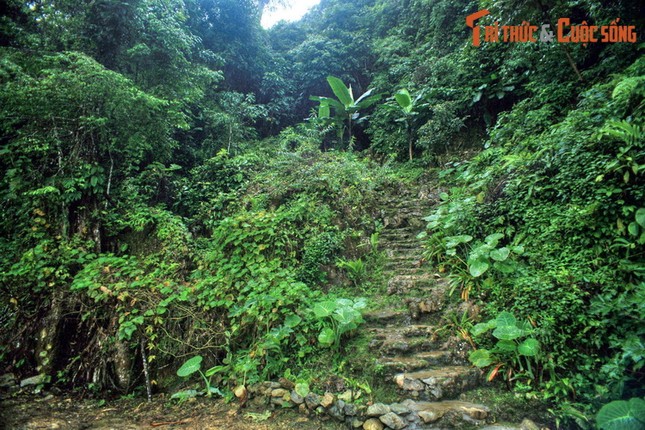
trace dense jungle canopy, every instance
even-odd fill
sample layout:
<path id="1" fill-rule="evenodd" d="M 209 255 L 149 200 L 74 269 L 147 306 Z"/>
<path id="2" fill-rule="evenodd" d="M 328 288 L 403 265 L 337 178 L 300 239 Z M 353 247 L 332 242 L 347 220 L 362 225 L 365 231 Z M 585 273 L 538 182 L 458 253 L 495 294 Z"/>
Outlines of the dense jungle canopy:
<path id="1" fill-rule="evenodd" d="M 426 337 L 434 342 L 456 342 L 464 348 L 463 364 L 480 371 L 484 402 L 505 402 L 535 413 L 534 419 L 554 428 L 645 429 L 645 176 L 643 3 L 635 0 L 455 0 L 322 0 L 302 20 L 261 28 L 263 10 L 286 2 L 263 0 L 3 0 L 0 27 L 0 375 L 23 382 L 22 390 L 45 392 L 55 389 L 97 399 L 175 393 L 177 401 L 204 395 L 245 402 L 249 392 L 265 381 L 293 380 L 296 394 L 361 391 L 363 397 L 345 399 L 361 408 L 373 402 L 391 402 L 408 389 L 401 378 L 396 392 L 375 348 L 369 314 L 410 308 L 411 317 L 435 327 Z M 567 17 L 572 38 L 577 25 L 604 27 L 610 39 L 565 42 L 542 40 L 542 24 L 554 31 Z M 537 25 L 536 42 L 491 42 L 484 26 L 516 26 Z M 412 293 L 393 287 L 395 275 L 417 285 L 430 279 L 447 307 L 440 312 L 425 303 L 427 291 Z M 476 47 L 465 17 L 488 9 L 474 26 L 481 29 L 481 43 Z M 414 396 L 432 398 L 423 383 Z M 401 269 L 402 260 L 415 266 L 410 275 Z M 516 419 L 498 407 L 499 419 Z"/>

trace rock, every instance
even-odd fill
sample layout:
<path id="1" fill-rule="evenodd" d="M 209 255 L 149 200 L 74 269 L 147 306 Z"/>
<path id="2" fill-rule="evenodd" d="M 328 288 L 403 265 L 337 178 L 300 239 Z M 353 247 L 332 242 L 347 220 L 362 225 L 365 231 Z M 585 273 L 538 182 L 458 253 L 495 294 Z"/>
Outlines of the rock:
<path id="1" fill-rule="evenodd" d="M 338 400 L 329 410 L 329 415 L 336 419 L 340 421 L 344 420 L 345 416 L 344 412 L 345 404 L 342 400 Z"/>
<path id="2" fill-rule="evenodd" d="M 366 430 L 381 430 L 385 429 L 383 424 L 380 420 L 375 418 L 371 418 L 366 421 L 363 425 L 363 429 Z"/>
<path id="3" fill-rule="evenodd" d="M 300 405 L 304 403 L 305 399 L 304 397 L 303 397 L 294 390 L 291 393 L 291 401 L 297 405 Z"/>
<path id="4" fill-rule="evenodd" d="M 278 406 L 283 408 L 287 408 L 294 407 L 295 405 L 289 401 L 285 400 L 284 398 L 278 397 L 272 397 L 270 403 L 273 405 Z"/>
<path id="5" fill-rule="evenodd" d="M 316 412 L 317 414 L 322 416 L 323 420 L 327 417 L 325 415 L 325 408 L 321 407 L 323 406 L 319 406 L 316 408 Z"/>
<path id="6" fill-rule="evenodd" d="M 391 412 L 391 411 L 390 407 L 382 403 L 376 403 L 370 406 L 369 406 L 365 414 L 369 417 L 377 417 Z"/>
<path id="7" fill-rule="evenodd" d="M 321 398 L 320 403 L 323 407 L 328 408 L 334 403 L 334 396 L 332 393 L 326 392 L 322 399 Z"/>
<path id="8" fill-rule="evenodd" d="M 421 411 L 417 413 L 422 420 L 422 421 L 427 424 L 429 423 L 433 423 L 439 420 L 442 416 L 443 415 L 433 411 Z"/>
<path id="9" fill-rule="evenodd" d="M 309 392 L 305 398 L 305 403 L 309 409 L 314 409 L 321 405 L 320 400 L 320 396 L 314 393 Z"/>
<path id="10" fill-rule="evenodd" d="M 281 384 L 277 382 L 269 381 L 265 382 L 263 382 L 262 385 L 265 388 L 274 389 L 281 388 Z"/>
<path id="11" fill-rule="evenodd" d="M 488 411 L 480 408 L 469 407 L 466 407 L 462 408 L 463 412 L 472 418 L 476 420 L 484 420 L 486 419 L 488 415 Z M 540 429 L 536 426 L 535 428 L 528 428 L 524 430 L 538 430 Z"/>
<path id="12" fill-rule="evenodd" d="M 399 388 L 406 391 L 422 391 L 426 388 L 423 382 L 417 379 L 407 378 L 405 374 L 400 374 L 395 377 L 395 381 Z"/>
<path id="13" fill-rule="evenodd" d="M 294 389 L 290 394 L 290 398 L 292 402 L 298 405 L 302 404 L 304 402 L 304 398 L 298 394 Z"/>
<path id="14" fill-rule="evenodd" d="M 338 399 L 342 400 L 346 402 L 351 402 L 353 399 L 353 394 L 351 390 L 348 390 L 343 393 L 339 395 L 338 394 Z"/>
<path id="15" fill-rule="evenodd" d="M 379 418 L 382 423 L 391 428 L 395 430 L 401 430 L 407 426 L 407 422 L 393 412 L 389 412 Z"/>
<path id="16" fill-rule="evenodd" d="M 356 405 L 349 403 L 350 404 L 346 404 L 344 408 L 344 414 L 351 417 L 356 416 L 358 413 L 358 409 Z"/>
<path id="17" fill-rule="evenodd" d="M 390 410 L 398 415 L 405 415 L 411 412 L 409 408 L 402 404 L 398 403 L 394 403 L 390 405 Z"/>
<path id="18" fill-rule="evenodd" d="M 524 419 L 526 420 L 523 420 L 520 426 L 520 430 L 540 430 L 540 428 L 536 423 L 529 419 Z"/>
<path id="19" fill-rule="evenodd" d="M 279 382 L 282 388 L 289 390 L 291 390 L 295 388 L 295 384 L 291 381 L 285 378 L 279 378 Z"/>
<path id="20" fill-rule="evenodd" d="M 45 374 L 41 374 L 28 378 L 24 379 L 20 382 L 20 386 L 21 388 L 32 385 L 38 385 L 42 384 L 46 382 L 47 377 Z"/>
<path id="21" fill-rule="evenodd" d="M 308 415 L 309 412 L 305 403 L 304 402 L 298 406 L 299 412 L 303 414 Z"/>
<path id="22" fill-rule="evenodd" d="M 364 421 L 358 418 L 354 418 L 351 424 L 353 429 L 358 429 L 362 427 L 364 423 Z"/>
<path id="23" fill-rule="evenodd" d="M 0 388 L 9 388 L 14 386 L 17 385 L 17 381 L 15 375 L 11 373 L 7 373 L 0 376 Z"/>
<path id="24" fill-rule="evenodd" d="M 277 398 L 275 397 L 277 397 L 281 398 L 290 393 L 286 390 L 281 388 L 276 388 L 278 389 L 273 389 L 271 392 L 271 397 Z"/>

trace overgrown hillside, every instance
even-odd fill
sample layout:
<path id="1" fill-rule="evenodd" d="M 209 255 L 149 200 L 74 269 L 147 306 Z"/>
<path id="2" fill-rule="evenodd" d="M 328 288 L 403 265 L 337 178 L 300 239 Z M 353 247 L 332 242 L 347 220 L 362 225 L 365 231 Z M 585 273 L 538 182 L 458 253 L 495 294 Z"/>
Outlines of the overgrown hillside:
<path id="1" fill-rule="evenodd" d="M 371 394 L 369 401 L 378 401 L 380 367 L 366 345 L 363 313 L 409 299 L 388 287 L 387 246 L 401 243 L 379 237 L 392 221 L 392 200 L 400 195 L 412 212 L 426 251 L 414 264 L 422 276 L 447 278 L 446 300 L 481 310 L 441 319 L 440 335 L 461 337 L 473 365 L 480 368 L 496 390 L 511 390 L 523 401 L 541 404 L 552 424 L 593 429 L 598 409 L 612 401 L 633 399 L 631 425 L 645 427 L 638 408 L 644 395 L 645 318 L 645 139 L 643 133 L 645 75 L 641 43 L 484 43 L 475 47 L 465 17 L 484 8 L 491 12 L 477 24 L 555 23 L 561 16 L 592 25 L 631 24 L 641 36 L 643 19 L 641 2 L 378 0 L 323 0 L 303 20 L 262 30 L 259 19 L 267 0 L 8 1 L 0 19 L 0 256 L 0 372 L 34 384 L 37 390 L 56 388 L 97 396 L 176 392 L 182 398 L 203 394 L 246 400 L 246 387 L 283 377 L 316 388 L 339 385 Z M 406 192 L 420 189 L 441 199 L 418 215 Z M 186 377 L 203 368 L 206 385 L 195 391 Z"/>

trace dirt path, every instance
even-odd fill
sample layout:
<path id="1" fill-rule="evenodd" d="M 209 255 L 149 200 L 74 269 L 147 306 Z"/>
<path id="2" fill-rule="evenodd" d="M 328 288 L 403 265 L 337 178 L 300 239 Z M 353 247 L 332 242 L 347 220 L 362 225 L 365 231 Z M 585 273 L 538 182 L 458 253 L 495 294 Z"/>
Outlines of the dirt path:
<path id="1" fill-rule="evenodd" d="M 81 401 L 68 397 L 20 395 L 14 398 L 0 400 L 0 429 L 12 430 L 53 429 L 76 430 L 86 429 L 99 430 L 169 429 L 198 430 L 222 429 L 231 430 L 341 430 L 340 425 L 330 422 L 323 422 L 317 418 L 309 418 L 288 410 L 279 410 L 275 411 L 259 406 L 238 409 L 237 405 L 227 404 L 221 400 L 212 400 L 202 399 L 181 404 L 162 398 L 156 398 L 151 404 L 139 399 L 127 399 L 101 404 L 96 401 Z"/>

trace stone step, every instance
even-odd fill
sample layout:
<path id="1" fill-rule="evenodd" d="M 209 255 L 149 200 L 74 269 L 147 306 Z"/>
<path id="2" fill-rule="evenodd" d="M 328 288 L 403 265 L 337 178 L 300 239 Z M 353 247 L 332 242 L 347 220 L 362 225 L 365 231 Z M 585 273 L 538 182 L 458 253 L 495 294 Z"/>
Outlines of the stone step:
<path id="1" fill-rule="evenodd" d="M 482 372 L 478 369 L 470 366 L 446 366 L 431 369 L 397 374 L 394 378 L 394 380 L 400 390 L 409 393 L 412 397 L 433 401 L 452 398 L 477 386 Z"/>
<path id="2" fill-rule="evenodd" d="M 409 323 L 410 319 L 408 310 L 393 310 L 388 309 L 384 310 L 375 310 L 366 312 L 363 314 L 363 318 L 367 323 L 383 325 L 388 324 L 396 323 L 405 324 Z"/>
<path id="3" fill-rule="evenodd" d="M 404 267 L 398 266 L 393 266 L 385 269 L 392 273 L 392 276 L 424 276 L 427 272 L 426 268 L 422 266 L 423 267 L 405 266 Z"/>
<path id="4" fill-rule="evenodd" d="M 420 352 L 410 355 L 379 358 L 376 363 L 382 367 L 386 375 L 392 375 L 396 373 L 409 372 L 425 369 L 431 366 L 447 365 L 451 363 L 451 355 L 449 351 L 435 350 Z"/>
<path id="5" fill-rule="evenodd" d="M 386 237 L 384 238 L 389 238 L 408 237 L 417 239 L 418 234 L 424 229 L 415 228 L 405 226 L 407 227 L 389 227 L 382 230 L 379 236 L 381 238 Z"/>
<path id="6" fill-rule="evenodd" d="M 387 285 L 387 294 L 393 294 L 397 293 L 400 294 L 412 291 L 416 291 L 432 289 L 437 285 L 436 279 L 431 275 L 427 273 L 419 273 L 421 274 L 405 275 L 396 274 L 389 279 Z"/>
<path id="7" fill-rule="evenodd" d="M 419 264 L 419 260 L 405 260 L 401 261 L 395 261 L 385 262 L 384 269 L 391 272 L 395 275 L 406 274 L 420 274 L 424 273 L 426 269 L 423 264 Z"/>
<path id="8" fill-rule="evenodd" d="M 481 426 L 493 420 L 490 409 L 484 405 L 458 401 L 425 402 L 421 402 L 408 399 L 401 402 L 401 406 L 409 410 L 408 420 L 411 424 L 405 428 L 411 430 L 415 429 L 438 428 L 446 429 L 451 428 L 461 428 L 465 425 L 472 426 Z"/>
<path id="9" fill-rule="evenodd" d="M 382 244 L 379 246 L 379 250 L 382 251 L 387 255 L 390 253 L 399 254 L 406 253 L 410 253 L 420 257 L 425 253 L 426 249 L 421 246 L 417 244 L 407 243 L 390 243 L 386 244 Z"/>
<path id="10" fill-rule="evenodd" d="M 384 228 L 381 232 L 379 236 L 391 236 L 412 235 L 417 235 L 424 230 L 415 227 L 405 226 L 396 226 L 392 225 Z"/>
<path id="11" fill-rule="evenodd" d="M 424 242 L 416 238 L 416 233 L 397 233 L 395 234 L 391 234 L 384 237 L 379 238 L 381 244 L 415 244 L 418 246 L 423 246 Z"/>
<path id="12" fill-rule="evenodd" d="M 420 247 L 413 248 L 413 247 L 408 248 L 390 247 L 385 249 L 385 253 L 390 261 L 394 261 L 403 259 L 407 258 L 411 258 L 417 261 L 417 262 L 423 258 L 424 249 Z"/>
<path id="13" fill-rule="evenodd" d="M 420 255 L 417 255 L 410 253 L 394 256 L 389 257 L 387 262 L 391 264 L 400 263 L 413 263 L 417 265 L 422 264 L 421 257 Z"/>
<path id="14" fill-rule="evenodd" d="M 408 335 L 392 331 L 389 335 L 382 337 L 376 337 L 372 339 L 369 345 L 371 349 L 378 350 L 381 356 L 394 356 L 404 354 L 410 354 L 435 350 L 438 348 L 437 337 L 431 334 L 418 336 Z"/>
<path id="15" fill-rule="evenodd" d="M 408 338 L 422 336 L 431 336 L 436 331 L 436 327 L 431 325 L 415 324 L 410 324 L 412 325 L 399 326 L 373 327 L 366 330 L 372 334 L 374 339 L 380 339 L 384 340 L 388 338 L 399 337 Z"/>

